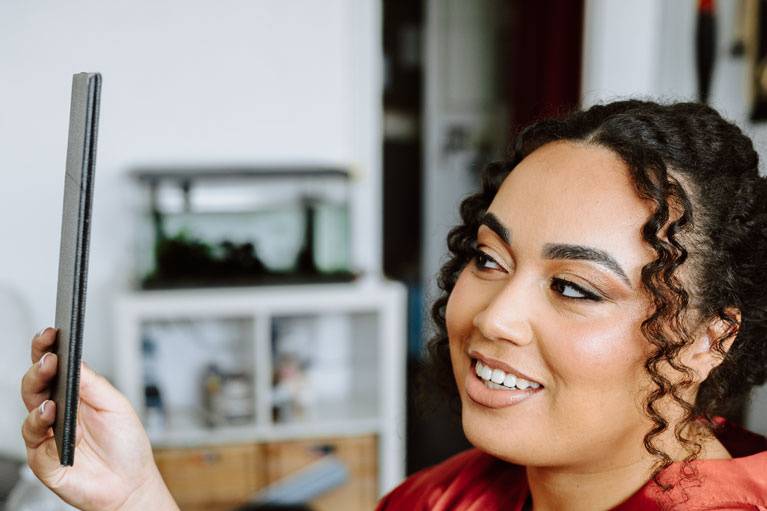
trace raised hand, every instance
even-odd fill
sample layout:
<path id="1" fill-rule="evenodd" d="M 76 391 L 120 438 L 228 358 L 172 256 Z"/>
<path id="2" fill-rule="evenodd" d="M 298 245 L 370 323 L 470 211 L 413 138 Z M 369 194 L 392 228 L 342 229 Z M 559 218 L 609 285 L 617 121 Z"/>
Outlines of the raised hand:
<path id="1" fill-rule="evenodd" d="M 50 385 L 57 371 L 57 356 L 50 351 L 56 339 L 56 330 L 48 327 L 34 337 L 32 343 L 32 366 L 23 377 L 21 395 L 29 413 L 22 427 L 22 434 L 26 445 L 28 464 L 39 479 L 69 504 L 84 510 L 178 510 L 164 483 L 154 461 L 149 441 L 139 419 L 127 399 L 106 380 L 84 364 L 81 368 L 74 467 L 60 466 L 52 429 L 57 405 L 50 399 Z"/>

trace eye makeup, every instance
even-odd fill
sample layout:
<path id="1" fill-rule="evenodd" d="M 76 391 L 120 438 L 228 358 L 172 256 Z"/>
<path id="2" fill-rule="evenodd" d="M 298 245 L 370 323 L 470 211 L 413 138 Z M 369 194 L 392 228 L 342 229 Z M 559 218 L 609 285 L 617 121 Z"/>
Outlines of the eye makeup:
<path id="1" fill-rule="evenodd" d="M 571 281 L 556 277 L 551 280 L 551 289 L 564 297 L 576 300 L 586 300 L 598 302 L 603 301 L 603 298 L 597 294 L 587 290 Z"/>
<path id="2" fill-rule="evenodd" d="M 476 270 L 481 272 L 500 271 L 505 273 L 506 269 L 492 256 L 475 244 L 471 246 L 470 252 L 468 255 L 470 264 L 472 264 Z"/>
<path id="3" fill-rule="evenodd" d="M 505 269 L 490 256 L 481 250 L 477 250 L 474 260 L 476 265 L 478 269 L 483 270 L 488 270 L 493 269 L 505 272 Z M 490 266 L 496 266 L 493 268 Z"/>
<path id="4" fill-rule="evenodd" d="M 601 249 L 582 245 L 562 243 L 546 243 L 542 250 L 542 257 L 546 259 L 579 260 L 589 261 L 598 264 L 612 273 L 622 281 L 630 289 L 634 289 L 626 273 L 616 259 L 607 252 Z M 484 226 L 494 233 L 507 246 L 511 246 L 512 236 L 511 230 L 501 222 L 497 216 L 490 212 L 486 212 L 479 221 L 478 236 L 482 226 Z"/>
<path id="5" fill-rule="evenodd" d="M 579 285 L 569 280 L 559 277 L 555 277 L 551 279 L 550 289 L 565 299 L 598 302 L 603 301 L 603 297 L 597 293 L 590 291 Z M 477 272 L 485 274 L 485 273 L 498 272 L 507 273 L 507 271 L 490 255 L 476 245 L 472 245 L 472 250 L 471 263 Z"/>
<path id="6" fill-rule="evenodd" d="M 611 272 L 615 275 L 625 284 L 633 290 L 633 287 L 625 272 L 615 259 L 609 254 L 602 250 L 580 245 L 564 244 L 545 244 L 543 251 L 543 257 L 547 259 L 564 260 L 579 260 L 592 262 L 598 264 Z"/>

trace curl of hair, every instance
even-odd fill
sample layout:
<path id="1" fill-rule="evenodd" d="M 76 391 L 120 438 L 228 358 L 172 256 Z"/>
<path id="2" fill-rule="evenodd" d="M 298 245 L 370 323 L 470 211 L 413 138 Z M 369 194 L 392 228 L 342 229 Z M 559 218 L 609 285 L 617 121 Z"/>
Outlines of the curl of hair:
<path id="1" fill-rule="evenodd" d="M 767 272 L 767 184 L 758 173 L 758 157 L 749 138 L 710 107 L 695 103 L 660 104 L 647 101 L 627 100 L 596 106 L 555 119 L 542 120 L 519 133 L 509 160 L 490 164 L 483 173 L 480 190 L 464 199 L 460 207 L 461 223 L 451 230 L 447 238 L 449 257 L 437 276 L 441 294 L 430 309 L 435 333 L 426 345 L 427 367 L 434 385 L 440 386 L 459 404 L 457 389 L 452 374 L 445 314 L 447 302 L 461 272 L 473 255 L 471 248 L 482 214 L 487 210 L 505 178 L 526 156 L 547 143 L 564 140 L 599 145 L 616 153 L 628 167 L 637 195 L 652 204 L 652 212 L 640 231 L 644 240 L 654 251 L 657 257 L 641 269 L 642 286 L 653 306 L 651 314 L 642 322 L 641 330 L 654 349 L 644 365 L 654 387 L 645 400 L 645 412 L 654 425 L 644 436 L 644 448 L 657 459 L 652 478 L 665 490 L 673 487 L 658 480 L 659 473 L 673 462 L 654 442 L 669 427 L 669 421 L 659 412 L 658 401 L 670 397 L 685 413 L 673 433 L 687 452 L 684 467 L 700 454 L 701 445 L 684 432 L 701 417 L 711 429 L 716 415 L 726 415 L 742 406 L 754 386 L 763 384 L 767 376 Z M 685 400 L 683 391 L 693 384 L 693 371 L 678 360 L 679 352 L 693 341 L 683 322 L 689 310 L 702 319 L 718 318 L 728 326 L 724 335 L 712 344 L 723 360 L 700 385 L 694 404 Z M 691 279 L 686 288 L 680 281 L 676 270 L 689 259 Z M 681 374 L 673 381 L 663 374 L 664 365 Z M 722 341 L 736 334 L 736 340 L 727 351 Z M 740 312 L 739 323 L 732 314 L 733 308 Z"/>

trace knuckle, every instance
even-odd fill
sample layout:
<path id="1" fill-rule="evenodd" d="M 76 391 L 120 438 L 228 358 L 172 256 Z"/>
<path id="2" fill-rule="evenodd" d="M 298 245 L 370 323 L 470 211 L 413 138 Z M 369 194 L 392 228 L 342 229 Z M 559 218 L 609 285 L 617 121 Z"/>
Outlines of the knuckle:
<path id="1" fill-rule="evenodd" d="M 31 448 L 34 448 L 38 446 L 42 440 L 41 435 L 44 430 L 41 426 L 39 417 L 37 417 L 35 412 L 30 412 L 22 425 L 22 436 L 27 446 Z"/>
<path id="2" fill-rule="evenodd" d="M 20 387 L 22 395 L 23 396 L 27 394 L 27 390 L 29 387 L 29 372 L 26 372 L 23 376 L 20 383 L 21 383 Z"/>
<path id="3" fill-rule="evenodd" d="M 29 412 L 33 411 L 35 407 L 39 405 L 39 397 L 32 393 L 26 393 L 22 395 L 22 399 L 27 408 Z"/>
<path id="4" fill-rule="evenodd" d="M 33 366 L 24 374 L 22 378 L 21 383 L 22 392 L 27 392 L 28 394 L 37 382 L 37 376 L 35 373 L 35 367 Z"/>
<path id="5" fill-rule="evenodd" d="M 25 442 L 29 445 L 32 443 L 32 435 L 30 422 L 31 414 L 27 416 L 27 418 L 22 424 L 21 430 L 22 436 Z"/>
<path id="6" fill-rule="evenodd" d="M 44 336 L 42 337 L 37 337 L 32 340 L 31 347 L 32 362 L 37 362 L 42 355 L 48 350 L 51 344 L 50 339 Z"/>

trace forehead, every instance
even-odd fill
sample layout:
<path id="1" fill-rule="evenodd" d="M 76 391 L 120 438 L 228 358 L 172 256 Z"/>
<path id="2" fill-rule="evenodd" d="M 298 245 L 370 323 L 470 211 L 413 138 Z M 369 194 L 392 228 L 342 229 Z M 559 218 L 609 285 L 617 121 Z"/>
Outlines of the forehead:
<path id="1" fill-rule="evenodd" d="M 506 178 L 489 208 L 512 232 L 512 245 L 523 242 L 541 245 L 547 243 L 569 243 L 582 244 L 622 254 L 624 260 L 633 253 L 646 252 L 640 230 L 651 212 L 650 205 L 638 197 L 631 180 L 627 166 L 614 152 L 601 146 L 563 141 L 558 141 L 544 145 L 526 157 Z"/>

